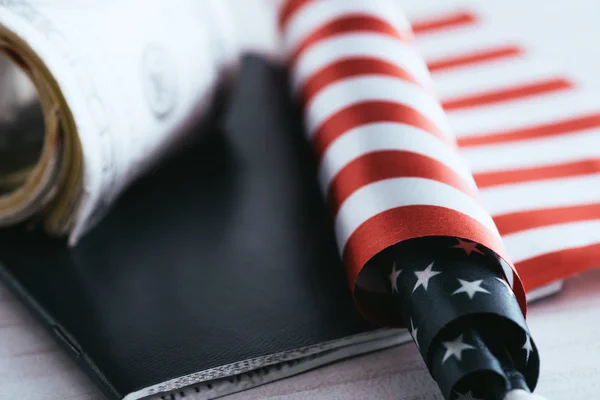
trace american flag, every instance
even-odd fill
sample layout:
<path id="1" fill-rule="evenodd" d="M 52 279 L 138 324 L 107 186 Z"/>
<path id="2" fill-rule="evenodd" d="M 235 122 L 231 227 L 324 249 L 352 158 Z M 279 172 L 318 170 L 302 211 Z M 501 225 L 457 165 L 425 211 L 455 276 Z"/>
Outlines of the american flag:
<path id="1" fill-rule="evenodd" d="M 515 343 L 496 336 L 513 359 L 507 368 L 517 368 L 534 389 L 540 364 L 524 320 L 511 307 L 525 311 L 525 292 L 598 265 L 600 247 L 600 101 L 578 86 L 566 73 L 491 27 L 474 12 L 459 10 L 409 22 L 395 0 L 287 0 L 280 9 L 279 22 L 290 72 L 291 88 L 303 109 L 307 136 L 316 156 L 320 183 L 334 215 L 336 237 L 359 308 L 371 320 L 393 324 L 393 308 L 383 311 L 357 294 L 356 279 L 377 260 L 380 275 L 389 280 L 388 295 L 398 299 L 399 325 L 409 327 L 418 346 L 417 331 L 432 338 L 421 351 L 446 398 L 476 398 L 476 383 L 456 392 L 464 368 L 475 370 L 492 365 L 479 358 L 486 344 L 477 339 L 483 331 L 459 324 L 451 334 L 436 323 L 461 319 L 490 299 L 489 304 L 511 310 L 512 322 L 520 326 Z M 492 274 L 478 276 L 475 269 L 446 256 L 435 256 L 437 246 L 445 240 L 458 240 L 460 249 L 485 255 Z M 432 318 L 431 312 L 418 308 L 431 299 L 444 299 L 461 312 Z M 422 239 L 443 240 L 431 245 L 428 257 L 415 261 L 410 244 Z M 497 298 L 505 281 L 517 297 L 515 301 Z M 476 357 L 461 365 L 464 349 Z M 443 366 L 454 354 L 456 363 L 451 369 Z M 427 294 L 429 280 L 438 284 Z M 433 348 L 437 348 L 437 356 L 426 355 Z M 469 302 L 480 292 L 479 302 Z"/>
<path id="2" fill-rule="evenodd" d="M 410 25 L 393 1 L 383 0 L 370 2 L 348 1 L 307 1 L 287 2 L 281 10 L 284 46 L 290 64 L 292 87 L 303 105 L 308 138 L 314 148 L 319 166 L 319 179 L 333 211 L 339 250 L 344 260 L 352 287 L 359 273 L 367 261 L 385 249 L 401 241 L 424 236 L 447 236 L 468 239 L 494 251 L 503 259 L 504 274 L 525 307 L 524 290 L 512 269 L 498 231 L 491 217 L 481 204 L 474 179 L 457 151 L 456 141 L 443 108 L 435 94 L 434 85 L 425 62 L 416 50 Z"/>
<path id="3" fill-rule="evenodd" d="M 314 147 L 319 165 L 319 178 L 334 213 L 339 247 L 348 268 L 351 283 L 369 258 L 395 243 L 415 237 L 439 234 L 469 239 L 491 249 L 508 262 L 503 270 L 521 302 L 525 301 L 519 279 L 513 279 L 509 266 L 512 259 L 527 291 L 598 265 L 600 254 L 600 102 L 597 97 L 574 83 L 570 76 L 514 39 L 494 30 L 486 20 L 472 11 L 456 10 L 408 22 L 396 0 L 340 1 L 291 0 L 284 3 L 280 11 L 280 25 L 291 70 L 292 89 L 304 108 L 308 138 Z"/>
<path id="4" fill-rule="evenodd" d="M 470 167 L 480 192 L 483 204 L 493 217 L 510 255 L 528 291 L 576 273 L 599 266 L 600 248 L 600 103 L 597 94 L 576 83 L 571 74 L 556 66 L 554 61 L 541 58 L 530 45 L 520 43 L 519 38 L 509 38 L 493 29 L 485 19 L 471 12 L 462 11 L 415 23 L 416 45 L 419 51 L 428 61 L 438 95 L 442 100 L 450 124 L 457 137 L 460 154 Z"/>

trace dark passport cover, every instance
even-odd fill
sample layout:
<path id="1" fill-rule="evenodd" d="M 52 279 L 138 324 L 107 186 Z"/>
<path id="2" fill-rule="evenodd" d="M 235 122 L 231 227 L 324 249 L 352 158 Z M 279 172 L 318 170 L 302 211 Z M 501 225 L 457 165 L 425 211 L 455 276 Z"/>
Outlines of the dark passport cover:
<path id="1" fill-rule="evenodd" d="M 201 390 L 213 390 L 216 396 L 298 372 L 303 368 L 277 374 L 282 362 L 310 358 L 304 369 L 342 357 L 399 343 L 398 331 L 382 331 L 366 323 L 354 307 L 335 244 L 331 220 L 316 181 L 316 168 L 302 131 L 301 120 L 289 98 L 285 73 L 256 57 L 247 57 L 221 123 L 200 134 L 207 136 L 135 184 L 122 197 L 107 217 L 74 248 L 25 225 L 0 232 L 0 276 L 50 329 L 111 399 L 136 399 L 154 393 L 169 393 L 175 399 L 180 388 L 205 382 Z M 264 376 L 236 388 L 235 384 L 260 368 Z M 352 351 L 352 344 L 378 339 L 379 343 Z M 228 378 L 229 389 L 216 390 L 211 383 Z M 330 355 L 319 362 L 318 356 L 346 346 L 346 350 Z"/>

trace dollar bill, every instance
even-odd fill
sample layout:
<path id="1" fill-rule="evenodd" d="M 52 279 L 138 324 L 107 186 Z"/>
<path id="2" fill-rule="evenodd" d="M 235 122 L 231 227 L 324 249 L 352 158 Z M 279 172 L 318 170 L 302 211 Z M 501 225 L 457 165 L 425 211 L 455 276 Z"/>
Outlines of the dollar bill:
<path id="1" fill-rule="evenodd" d="M 103 217 L 113 203 L 127 186 L 172 151 L 191 131 L 187 128 L 205 116 L 226 71 L 234 66 L 241 52 L 230 0 L 57 0 L 50 2 L 14 0 L 0 0 L 0 92 L 5 93 L 0 98 L 0 227 L 31 219 L 42 221 L 46 230 L 54 235 L 68 235 L 72 245 Z"/>

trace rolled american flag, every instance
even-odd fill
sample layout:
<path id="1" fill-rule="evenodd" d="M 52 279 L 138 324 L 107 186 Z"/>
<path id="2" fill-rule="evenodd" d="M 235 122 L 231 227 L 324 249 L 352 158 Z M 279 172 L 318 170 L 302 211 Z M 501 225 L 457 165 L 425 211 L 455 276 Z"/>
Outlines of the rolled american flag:
<path id="1" fill-rule="evenodd" d="M 527 398 L 535 386 L 539 371 L 539 358 L 525 322 L 526 301 L 523 286 L 507 254 L 494 222 L 479 200 L 477 187 L 470 172 L 458 153 L 456 142 L 434 88 L 427 66 L 412 45 L 413 34 L 409 23 L 394 0 L 287 0 L 280 8 L 279 23 L 290 76 L 291 89 L 303 110 L 307 138 L 312 145 L 318 166 L 318 178 L 333 214 L 337 241 L 357 306 L 366 318 L 378 324 L 408 327 L 432 374 L 447 399 L 498 399 Z"/>
<path id="2" fill-rule="evenodd" d="M 303 106 L 307 136 L 316 154 L 321 185 L 334 214 L 336 236 L 352 287 L 366 262 L 385 249 L 401 241 L 428 236 L 446 236 L 467 239 L 487 248 L 499 256 L 500 271 L 514 291 L 524 312 L 525 300 L 523 287 L 509 259 L 495 224 L 478 199 L 477 187 L 466 165 L 457 153 L 455 139 L 447 123 L 443 109 L 436 97 L 426 64 L 411 45 L 412 35 L 410 25 L 393 0 L 362 1 L 352 0 L 290 0 L 281 7 L 280 24 L 290 69 L 292 91 Z"/>

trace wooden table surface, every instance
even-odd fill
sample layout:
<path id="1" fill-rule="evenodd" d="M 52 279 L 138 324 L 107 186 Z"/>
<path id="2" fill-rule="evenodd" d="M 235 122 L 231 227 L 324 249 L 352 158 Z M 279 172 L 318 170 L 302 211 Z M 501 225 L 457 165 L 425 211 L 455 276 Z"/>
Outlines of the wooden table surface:
<path id="1" fill-rule="evenodd" d="M 550 298 L 531 305 L 528 320 L 542 357 L 542 371 L 538 391 L 549 399 L 588 400 L 599 398 L 600 384 L 600 269 L 569 279 L 561 293 Z M 225 400 L 286 399 L 351 399 L 412 400 L 441 399 L 413 343 L 339 362 L 290 378 L 226 397 Z M 101 394 L 51 338 L 33 319 L 24 308 L 4 287 L 0 286 L 0 400 L 55 400 L 59 399 L 96 400 L 104 399 Z M 192 396 L 185 397 L 194 400 Z"/>

